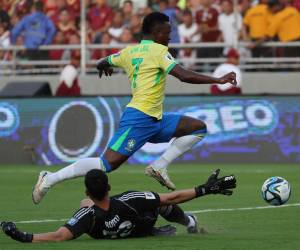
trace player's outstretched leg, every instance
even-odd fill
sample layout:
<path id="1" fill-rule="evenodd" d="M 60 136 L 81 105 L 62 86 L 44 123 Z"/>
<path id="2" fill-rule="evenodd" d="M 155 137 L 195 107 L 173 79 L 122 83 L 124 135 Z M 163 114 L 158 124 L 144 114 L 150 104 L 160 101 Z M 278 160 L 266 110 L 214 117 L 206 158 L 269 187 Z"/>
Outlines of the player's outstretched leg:
<path id="1" fill-rule="evenodd" d="M 206 134 L 207 130 L 205 123 L 200 120 L 195 119 L 191 117 L 182 116 L 177 126 L 173 137 L 177 137 L 171 144 L 169 148 L 155 161 L 148 166 L 145 171 L 146 175 L 150 176 L 154 178 L 169 189 L 173 190 L 176 188 L 175 186 L 168 176 L 167 172 L 167 168 L 170 163 L 190 149 L 196 144 L 202 140 Z"/>
<path id="2" fill-rule="evenodd" d="M 46 195 L 50 188 L 56 184 L 65 180 L 72 179 L 78 177 L 84 176 L 89 171 L 93 169 L 100 169 L 106 172 L 109 172 L 119 167 L 122 163 L 129 158 L 120 154 L 109 149 L 108 149 L 102 157 L 87 158 L 81 159 L 70 165 L 63 168 L 56 172 L 52 173 L 48 171 L 44 171 L 40 172 L 37 182 L 33 189 L 32 195 L 32 199 L 35 204 L 39 204 L 45 195 Z"/>
<path id="3" fill-rule="evenodd" d="M 199 232 L 199 230 L 198 221 L 196 216 L 190 213 L 184 213 L 184 211 L 177 205 L 166 205 L 168 206 L 163 206 L 159 208 L 159 213 L 162 217 L 168 221 L 173 222 L 186 226 L 188 234 L 189 233 L 194 234 Z"/>

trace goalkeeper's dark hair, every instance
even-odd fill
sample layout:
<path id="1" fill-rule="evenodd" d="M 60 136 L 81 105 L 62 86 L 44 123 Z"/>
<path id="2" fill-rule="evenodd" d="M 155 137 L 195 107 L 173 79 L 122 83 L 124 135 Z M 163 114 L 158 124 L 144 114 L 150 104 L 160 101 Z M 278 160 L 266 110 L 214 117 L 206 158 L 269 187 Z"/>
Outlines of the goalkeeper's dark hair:
<path id="1" fill-rule="evenodd" d="M 101 170 L 97 169 L 93 169 L 88 172 L 85 177 L 85 181 L 86 191 L 87 191 L 89 195 L 98 200 L 102 200 L 110 189 L 110 187 L 108 183 L 108 178 L 106 174 L 106 173 Z"/>
<path id="2" fill-rule="evenodd" d="M 166 22 L 169 22 L 169 17 L 166 15 L 160 12 L 153 12 L 149 14 L 144 18 L 142 26 L 142 31 L 143 35 L 147 35 L 151 34 L 156 25 L 163 24 Z"/>

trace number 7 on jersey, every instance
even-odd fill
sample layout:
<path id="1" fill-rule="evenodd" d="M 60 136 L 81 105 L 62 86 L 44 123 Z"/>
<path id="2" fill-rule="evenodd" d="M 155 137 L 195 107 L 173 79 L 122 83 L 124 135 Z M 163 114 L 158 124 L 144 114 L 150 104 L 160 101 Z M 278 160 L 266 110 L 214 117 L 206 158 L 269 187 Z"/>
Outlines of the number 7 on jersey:
<path id="1" fill-rule="evenodd" d="M 138 74 L 139 68 L 142 62 L 143 62 L 143 58 L 133 58 L 132 61 L 132 66 L 134 66 L 133 77 L 132 84 L 131 82 L 132 88 L 136 88 L 137 83 L 136 81 Z"/>

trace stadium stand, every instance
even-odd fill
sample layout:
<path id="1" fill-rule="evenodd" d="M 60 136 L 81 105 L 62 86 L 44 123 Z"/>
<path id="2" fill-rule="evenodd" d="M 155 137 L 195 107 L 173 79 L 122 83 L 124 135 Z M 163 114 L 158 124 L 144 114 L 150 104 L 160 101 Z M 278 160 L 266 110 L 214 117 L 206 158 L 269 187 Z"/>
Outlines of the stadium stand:
<path id="1" fill-rule="evenodd" d="M 92 0 L 86 1 L 85 12 L 86 23 L 84 33 L 82 33 L 81 11 L 80 0 L 44 0 L 40 2 L 32 0 L 3 0 L 0 4 L 0 63 L 0 74 L 11 74 L 15 72 L 20 74 L 35 73 L 59 73 L 64 66 L 69 63 L 71 58 L 70 54 L 72 49 L 80 49 L 81 35 L 85 33 L 84 42 L 85 46 L 84 53 L 86 72 L 93 72 L 93 66 L 97 58 L 114 53 L 128 43 L 139 42 L 141 35 L 141 21 L 146 14 L 152 11 L 162 11 L 170 17 L 173 29 L 171 37 L 172 51 L 184 65 L 197 70 L 212 71 L 214 67 L 226 60 L 225 56 L 231 47 L 237 48 L 241 58 L 242 70 L 266 70 L 271 71 L 276 68 L 292 71 L 299 70 L 299 43 L 287 44 L 281 44 L 277 42 L 297 42 L 300 38 L 300 25 L 299 0 L 261 0 L 257 1 L 243 0 L 238 1 L 230 0 L 162 0 L 136 1 Z M 34 17 L 38 23 L 36 16 L 43 16 L 47 24 L 38 31 L 43 40 L 37 41 L 31 36 L 33 27 L 25 26 L 29 19 Z M 266 44 L 270 41 L 276 42 L 276 46 Z M 186 20 L 189 14 L 192 20 Z M 27 62 L 28 58 L 36 60 Z M 292 16 L 287 21 L 286 16 Z M 39 47 L 47 44 L 51 46 Z M 39 6 L 37 11 L 35 6 Z M 274 60 L 270 58 L 279 58 Z"/>

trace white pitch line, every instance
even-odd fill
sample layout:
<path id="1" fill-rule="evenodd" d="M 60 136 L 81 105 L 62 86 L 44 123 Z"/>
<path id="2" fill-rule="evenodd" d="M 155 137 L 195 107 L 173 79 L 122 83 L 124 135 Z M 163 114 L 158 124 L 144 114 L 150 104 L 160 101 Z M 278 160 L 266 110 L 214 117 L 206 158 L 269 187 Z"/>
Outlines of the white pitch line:
<path id="1" fill-rule="evenodd" d="M 200 213 L 217 212 L 235 211 L 247 211 L 252 210 L 269 209 L 276 209 L 288 207 L 293 207 L 300 206 L 300 203 L 293 203 L 295 204 L 290 204 L 278 206 L 265 206 L 251 207 L 237 208 L 233 208 L 209 209 L 198 210 L 194 211 L 189 211 L 192 213 Z"/>
<path id="2" fill-rule="evenodd" d="M 189 212 L 197 214 L 200 213 L 218 212 L 237 211 L 247 211 L 252 210 L 271 209 L 276 209 L 290 207 L 295 207 L 300 206 L 300 203 L 293 203 L 295 204 L 290 204 L 278 206 L 264 206 L 252 207 L 234 208 L 208 209 L 207 209 L 192 211 Z M 65 222 L 69 219 L 46 219 L 42 220 L 37 220 L 21 221 L 15 222 L 18 224 L 28 224 L 41 223 L 60 222 Z"/>
<path id="3" fill-rule="evenodd" d="M 46 219 L 42 220 L 36 220 L 20 221 L 14 223 L 21 224 L 29 224 L 42 223 L 57 222 L 65 222 L 69 219 Z"/>

